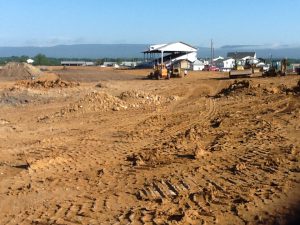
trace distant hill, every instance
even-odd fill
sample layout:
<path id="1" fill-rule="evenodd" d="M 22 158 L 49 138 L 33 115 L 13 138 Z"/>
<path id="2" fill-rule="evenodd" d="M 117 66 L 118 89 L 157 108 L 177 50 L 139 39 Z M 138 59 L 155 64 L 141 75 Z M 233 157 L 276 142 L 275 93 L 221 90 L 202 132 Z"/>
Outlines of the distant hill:
<path id="1" fill-rule="evenodd" d="M 19 56 L 26 55 L 32 57 L 40 53 L 44 54 L 49 57 L 62 58 L 115 58 L 138 57 L 143 57 L 142 51 L 146 49 L 148 45 L 144 44 L 79 44 L 77 45 L 59 45 L 51 47 L 0 47 L 0 57 Z"/>
<path id="2" fill-rule="evenodd" d="M 130 58 L 143 57 L 142 51 L 144 51 L 149 46 L 146 44 L 81 44 L 77 45 L 61 45 L 50 47 L 0 47 L 0 57 L 20 56 L 25 55 L 32 57 L 40 53 L 44 54 L 49 57 L 62 58 Z M 300 48 L 264 48 L 260 46 L 242 46 L 244 47 L 238 46 L 226 46 L 219 48 L 215 48 L 215 56 L 227 56 L 227 52 L 238 51 L 256 51 L 258 57 L 268 58 L 271 53 L 273 57 L 282 58 L 282 57 L 295 58 L 300 58 Z M 198 47 L 198 56 L 202 58 L 205 57 L 210 57 L 210 48 L 206 47 Z"/>

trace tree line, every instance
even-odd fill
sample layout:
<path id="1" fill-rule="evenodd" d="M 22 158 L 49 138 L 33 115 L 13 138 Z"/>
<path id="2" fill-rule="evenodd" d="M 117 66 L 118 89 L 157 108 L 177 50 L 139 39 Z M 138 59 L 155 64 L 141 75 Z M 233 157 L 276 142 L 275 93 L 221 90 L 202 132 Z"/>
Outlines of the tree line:
<path id="1" fill-rule="evenodd" d="M 1 57 L 0 58 L 0 65 L 4 65 L 9 62 L 27 62 L 27 59 L 32 58 L 34 61 L 33 65 L 55 66 L 59 66 L 61 65 L 61 61 L 85 61 L 94 62 L 96 66 L 97 65 L 101 65 L 105 62 L 114 62 L 118 64 L 119 64 L 124 61 L 133 61 L 133 62 L 137 61 L 141 61 L 144 59 L 138 58 L 101 58 L 97 59 L 85 58 L 59 58 L 47 57 L 46 55 L 42 54 L 37 54 L 36 56 L 32 57 L 27 56 L 25 55 L 21 56 Z M 295 59 L 289 58 L 288 61 L 289 64 L 298 63 L 300 63 L 300 59 Z"/>
<path id="2" fill-rule="evenodd" d="M 32 57 L 27 56 L 25 55 L 21 56 L 1 57 L 0 58 L 0 65 L 4 65 L 9 62 L 21 62 L 19 63 L 26 62 L 30 58 L 34 60 L 33 66 L 34 65 L 55 66 L 59 66 L 61 65 L 61 61 L 85 61 L 94 62 L 96 66 L 97 65 L 101 65 L 105 62 L 114 62 L 118 64 L 119 64 L 123 61 L 140 61 L 143 59 L 137 58 L 101 58 L 97 59 L 85 58 L 59 58 L 47 57 L 46 55 L 42 54 L 37 54 L 36 56 Z"/>

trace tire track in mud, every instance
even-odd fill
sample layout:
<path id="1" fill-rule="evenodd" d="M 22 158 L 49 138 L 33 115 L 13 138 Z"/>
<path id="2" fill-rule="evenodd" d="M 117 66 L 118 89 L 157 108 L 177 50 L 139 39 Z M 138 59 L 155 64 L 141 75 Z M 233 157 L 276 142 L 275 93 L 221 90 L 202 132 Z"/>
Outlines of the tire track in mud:
<path id="1" fill-rule="evenodd" d="M 256 138 L 255 135 L 253 141 L 250 137 L 250 148 L 243 144 L 237 145 L 237 149 L 227 145 L 222 151 L 226 151 L 226 155 L 218 154 L 218 150 L 213 156 L 220 160 L 215 161 L 211 158 L 207 158 L 209 164 L 205 163 L 197 172 L 193 171 L 193 162 L 185 167 L 191 169 L 184 175 L 177 175 L 171 170 L 172 175 L 165 175 L 160 178 L 155 178 L 147 182 L 138 189 L 136 196 L 139 201 L 139 206 L 134 207 L 119 217 L 120 224 L 126 223 L 135 224 L 143 224 L 144 222 L 155 223 L 170 223 L 175 220 L 180 224 L 198 224 L 203 222 L 214 223 L 225 215 L 237 224 L 244 224 L 255 220 L 262 212 L 257 211 L 257 208 L 262 209 L 269 207 L 270 202 L 280 201 L 282 194 L 282 188 L 280 182 L 289 182 L 288 177 L 278 169 L 276 163 L 273 159 L 275 154 L 279 154 L 277 149 L 271 149 L 269 139 L 262 137 Z M 202 116 L 198 123 L 203 125 L 217 113 L 215 105 L 216 101 L 208 101 L 208 113 Z M 179 127 L 175 127 L 165 135 L 171 135 L 180 131 L 185 131 L 190 125 L 186 124 Z M 274 132 L 270 130 L 263 127 L 262 132 Z M 277 137 L 275 132 L 274 139 L 281 141 L 282 137 Z M 222 215 L 215 213 L 221 211 L 226 214 Z M 188 215 L 191 210 L 195 210 L 191 216 Z M 248 124 L 253 123 L 250 118 Z M 157 139 L 158 143 L 164 139 Z M 258 124 L 259 129 L 263 125 Z M 233 107 L 229 103 L 228 107 Z M 166 171 L 170 170 L 166 166 Z M 247 212 L 251 209 L 251 213 Z"/>
<path id="2" fill-rule="evenodd" d="M 54 194 L 54 190 L 61 187 L 72 190 L 77 189 L 83 190 L 87 197 L 82 200 L 76 196 L 76 190 L 73 195 L 72 202 L 67 204 L 55 204 L 55 200 L 46 200 L 47 204 L 44 207 L 33 204 L 26 212 L 22 212 L 16 217 L 13 215 L 7 215 L 9 221 L 15 221 L 11 224 L 29 224 L 34 223 L 39 224 L 46 223 L 70 224 L 77 223 L 82 224 L 98 224 L 95 219 L 101 214 L 98 209 L 89 209 L 88 205 L 99 205 L 99 200 L 93 197 L 95 193 L 101 194 L 106 185 L 100 181 L 103 174 L 103 167 L 115 154 L 113 151 L 105 152 L 102 147 L 103 141 L 96 138 L 92 138 L 88 135 L 80 140 L 79 146 L 67 145 L 69 146 L 56 147 L 56 150 L 59 149 L 58 154 L 51 157 L 46 157 L 32 162 L 29 168 L 12 179 L 12 182 L 17 181 L 16 185 L 12 185 L 7 194 L 11 196 L 25 196 L 41 189 L 48 190 L 50 196 Z M 54 209 L 59 208 L 50 213 L 48 209 Z M 90 149 L 88 152 L 84 150 L 83 145 L 86 149 Z M 61 149 L 65 149 L 65 151 L 60 151 Z M 83 216 L 86 214 L 91 216 Z M 92 223 L 93 217 L 95 221 Z M 84 201 L 88 203 L 83 204 Z"/>
<path id="3" fill-rule="evenodd" d="M 55 200 L 45 199 L 46 202 L 44 206 L 34 204 L 24 212 L 19 213 L 18 218 L 13 214 L 7 216 L 7 221 L 16 221 L 11 224 L 30 224 L 34 223 L 39 224 L 56 224 L 99 224 L 96 219 L 103 216 L 103 211 L 112 211 L 112 209 L 108 209 L 105 205 L 109 198 L 122 189 L 118 184 L 118 179 L 122 179 L 125 177 L 120 173 L 119 161 L 124 159 L 124 149 L 130 149 L 130 142 L 123 142 L 107 143 L 103 138 L 99 139 L 99 134 L 97 129 L 86 131 L 78 131 L 80 135 L 71 134 L 74 136 L 81 136 L 78 141 L 78 145 L 74 146 L 72 137 L 59 140 L 66 145 L 45 148 L 38 156 L 40 159 L 31 161 L 29 168 L 13 178 L 12 182 L 18 180 L 17 185 L 13 185 L 7 194 L 11 196 L 18 196 L 23 197 L 42 189 L 49 190 L 49 196 L 54 195 L 57 188 L 70 189 L 72 198 L 66 197 L 59 200 Z M 31 154 L 35 155 L 40 149 L 35 146 L 35 149 L 30 150 Z M 76 195 L 80 191 L 85 192 L 85 197 L 81 198 Z M 56 202 L 64 199 L 72 199 L 72 201 L 66 201 L 62 204 Z M 111 162 L 116 162 L 115 169 Z M 124 121 L 123 127 L 128 122 Z M 119 137 L 113 137 L 114 140 Z M 52 150 L 51 154 L 47 153 Z M 106 199 L 105 195 L 108 195 Z"/>
<path id="4" fill-rule="evenodd" d="M 128 114 L 119 115 L 113 118 L 120 121 L 118 127 L 102 133 L 102 129 L 108 129 L 109 125 L 116 125 L 116 121 L 110 121 L 106 127 L 96 128 L 90 132 L 73 134 L 60 141 L 67 142 L 63 146 L 54 148 L 44 148 L 28 170 L 24 170 L 21 175 L 15 177 L 14 181 L 20 179 L 24 187 L 19 191 L 17 186 L 10 190 L 9 194 L 19 197 L 29 196 L 39 189 L 44 188 L 52 193 L 46 198 L 41 197 L 41 201 L 37 204 L 33 204 L 18 215 L 9 213 L 2 224 L 99 224 L 99 221 L 108 224 L 166 224 L 172 223 L 179 224 L 212 224 L 226 221 L 230 217 L 232 224 L 243 224 L 247 222 L 242 213 L 245 210 L 254 211 L 247 203 L 261 207 L 270 204 L 271 199 L 277 197 L 281 185 L 274 184 L 270 189 L 270 182 L 281 180 L 289 182 L 288 176 L 278 172 L 273 164 L 266 169 L 269 164 L 264 165 L 273 156 L 274 150 L 270 148 L 266 138 L 252 148 L 247 148 L 247 143 L 238 143 L 239 139 L 219 150 L 213 151 L 199 159 L 185 158 L 180 158 L 172 165 L 162 165 L 152 167 L 147 165 L 129 166 L 125 159 L 129 152 L 136 153 L 143 150 L 146 145 L 151 148 L 168 141 L 175 135 L 183 133 L 195 125 L 209 127 L 210 120 L 219 113 L 219 108 L 224 106 L 222 100 L 200 97 L 193 89 L 185 99 L 159 112 L 138 115 L 139 121 L 145 120 L 152 116 L 159 115 L 158 119 L 149 124 L 136 125 L 137 121 L 122 121 L 122 115 L 134 117 Z M 127 139 L 128 133 L 135 126 L 142 130 L 145 126 L 155 126 L 159 129 L 145 130 L 146 139 L 134 140 Z M 63 190 L 68 196 L 57 197 L 51 190 L 59 187 L 72 190 Z M 120 209 L 114 209 L 122 200 L 127 206 Z M 226 143 L 229 133 L 219 139 L 221 144 Z M 101 140 L 113 133 L 117 135 L 109 141 Z M 228 112 L 231 107 L 237 107 L 239 103 L 235 105 L 230 104 L 226 105 Z M 79 136 L 79 140 L 72 139 L 72 135 Z M 243 162 L 247 167 L 239 169 Z M 168 154 L 168 147 L 162 153 Z M 30 188 L 26 188 L 27 184 L 32 184 Z M 102 134 L 106 136 L 100 139 Z M 223 215 L 217 214 L 222 211 Z"/>
<path id="5" fill-rule="evenodd" d="M 205 105 L 204 109 L 195 115 L 190 116 L 192 117 L 188 117 L 184 120 L 183 121 L 181 117 L 178 122 L 176 119 L 176 115 L 174 114 L 169 115 L 170 120 L 166 120 L 165 126 L 164 124 L 162 129 L 161 127 L 160 133 L 157 138 L 157 136 L 156 136 L 154 141 L 158 143 L 168 139 L 174 135 L 186 130 L 194 125 L 199 124 L 197 125 L 203 126 L 204 124 L 208 124 L 212 118 L 216 115 L 218 111 L 218 107 L 216 101 L 216 100 L 209 98 L 204 98 L 204 105 Z M 187 112 L 183 112 L 184 115 Z"/>
<path id="6" fill-rule="evenodd" d="M 201 177 L 189 176 L 186 177 L 182 176 L 169 177 L 158 180 L 154 180 L 149 184 L 145 184 L 145 186 L 138 190 L 136 194 L 137 198 L 145 204 L 142 205 L 147 205 L 147 202 L 159 203 L 167 201 L 181 201 L 182 196 L 185 196 L 185 203 L 189 205 L 197 205 L 197 211 L 202 212 L 203 215 L 209 215 L 213 220 L 213 215 L 209 211 L 204 204 L 195 203 L 195 201 L 190 200 L 192 194 L 205 190 L 205 183 L 201 184 L 196 182 L 202 179 Z M 208 125 L 211 119 L 215 117 L 218 112 L 218 107 L 215 99 L 209 98 L 202 98 L 205 103 L 204 109 L 194 115 L 193 118 L 183 124 L 177 124 L 170 128 L 168 128 L 162 132 L 162 137 L 156 138 L 154 143 L 160 143 L 167 139 L 170 139 L 173 135 L 186 130 L 196 124 L 201 126 Z M 122 224 L 128 222 L 131 224 L 141 224 L 148 222 L 156 223 L 159 219 L 155 216 L 158 212 L 159 206 L 148 208 L 142 207 L 134 208 L 130 211 L 120 216 L 118 220 Z M 136 169 L 138 170 L 146 166 L 138 166 Z M 212 186 L 217 186 L 213 181 Z M 166 218 L 164 218 L 164 222 L 167 222 Z M 200 215 L 198 219 L 200 219 Z"/>
<path id="7" fill-rule="evenodd" d="M 206 98 L 205 101 L 205 110 L 203 110 L 192 119 L 192 122 L 189 122 L 189 121 L 184 124 L 183 124 L 178 127 L 176 127 L 176 125 L 172 128 L 167 128 L 167 130 L 164 134 L 168 137 L 175 133 L 181 132 L 189 128 L 196 123 L 202 125 L 205 123 L 206 123 L 216 114 L 217 110 L 216 104 L 215 100 Z"/>
<path id="8" fill-rule="evenodd" d="M 49 196 L 54 195 L 52 199 L 44 198 L 44 205 L 38 204 L 33 204 L 28 208 L 15 216 L 16 213 L 8 214 L 6 222 L 11 221 L 11 224 L 53 224 L 99 224 L 96 219 L 100 217 L 103 219 L 103 210 L 111 211 L 111 209 L 105 209 L 105 203 L 108 199 L 102 196 L 107 194 L 105 190 L 111 189 L 112 195 L 116 192 L 115 188 L 118 188 L 118 179 L 120 179 L 119 162 L 117 161 L 116 168 L 110 169 L 105 168 L 114 166 L 110 163 L 117 159 L 115 158 L 125 159 L 122 155 L 125 149 L 130 149 L 130 143 L 117 142 L 113 143 L 106 143 L 105 138 L 100 136 L 105 130 L 104 134 L 110 136 L 112 132 L 101 128 L 84 131 L 77 129 L 71 134 L 64 138 L 60 138 L 60 142 L 65 145 L 52 147 L 51 142 L 47 148 L 40 149 L 38 145 L 34 145 L 34 149 L 31 149 L 27 155 L 29 157 L 33 156 L 29 168 L 18 175 L 12 178 L 12 184 L 16 182 L 16 184 L 11 186 L 7 194 L 12 197 L 17 196 L 24 197 L 40 190 L 45 190 L 49 191 Z M 62 188 L 67 192 L 71 189 L 71 193 L 59 200 L 55 196 L 53 191 L 58 188 Z M 85 197 L 79 198 L 77 192 L 83 192 Z M 74 137 L 77 138 L 77 145 L 72 144 Z M 56 202 L 64 200 L 72 199 L 61 204 Z M 124 121 L 123 125 L 119 124 L 119 126 L 125 126 L 129 121 Z"/>
<path id="9" fill-rule="evenodd" d="M 31 211 L 27 211 L 19 214 L 8 219 L 2 223 L 7 225 L 14 224 L 95 224 L 99 224 L 97 215 L 101 215 L 100 212 L 95 213 L 94 209 L 95 201 L 90 201 L 89 202 L 87 198 L 83 199 L 79 199 L 82 201 L 66 201 L 62 203 L 58 203 L 56 204 L 52 202 L 46 206 L 42 204 L 37 208 L 36 208 Z"/>
<path id="10" fill-rule="evenodd" d="M 144 130 L 145 121 L 150 120 L 152 126 L 157 126 L 161 127 L 160 130 L 156 130 L 152 133 L 149 133 L 147 138 L 152 137 L 154 142 L 161 142 L 180 132 L 189 128 L 196 124 L 203 125 L 209 123 L 212 118 L 218 113 L 218 109 L 217 100 L 209 97 L 203 97 L 199 91 L 204 87 L 208 89 L 210 94 L 215 92 L 216 90 L 209 85 L 205 84 L 201 84 L 199 87 L 192 89 L 188 89 L 188 91 L 182 99 L 178 101 L 166 108 L 166 109 L 147 118 L 135 128 Z M 163 116 L 164 119 L 157 124 L 150 118 Z M 144 136 L 140 139 L 144 139 L 146 135 L 142 135 Z M 196 106 L 192 107 L 194 103 Z M 205 107 L 200 107 L 203 105 Z M 188 110 L 191 106 L 192 108 Z"/>
<path id="11" fill-rule="evenodd" d="M 236 156 L 229 154 L 227 163 L 222 165 L 213 162 L 210 166 L 213 169 L 202 169 L 199 174 L 191 173 L 185 176 L 174 175 L 165 177 L 159 180 L 155 179 L 151 182 L 147 183 L 137 191 L 136 196 L 139 201 L 141 206 L 134 208 L 130 211 L 131 215 L 129 221 L 133 224 L 144 221 L 145 209 L 153 216 L 147 221 L 154 223 L 159 215 L 169 208 L 172 208 L 175 214 L 181 212 L 182 217 L 179 222 L 185 224 L 187 219 L 196 223 L 199 219 L 208 222 L 212 222 L 219 216 L 213 213 L 221 210 L 230 216 L 236 217 L 243 225 L 244 221 L 243 215 L 236 214 L 237 207 L 244 206 L 255 199 L 255 204 L 260 205 L 262 204 L 266 206 L 270 203 L 265 200 L 274 198 L 279 191 L 270 189 L 269 183 L 272 179 L 266 179 L 264 171 L 257 173 L 253 172 L 251 168 L 247 168 L 237 174 L 232 173 L 225 165 L 234 165 Z M 189 209 L 196 210 L 198 215 L 194 215 L 194 219 L 188 218 L 184 218 Z M 159 218 L 164 222 L 169 221 L 171 214 L 167 214 Z M 261 152 L 257 152 L 254 157 L 262 157 Z M 120 223 L 127 221 L 124 214 Z"/>

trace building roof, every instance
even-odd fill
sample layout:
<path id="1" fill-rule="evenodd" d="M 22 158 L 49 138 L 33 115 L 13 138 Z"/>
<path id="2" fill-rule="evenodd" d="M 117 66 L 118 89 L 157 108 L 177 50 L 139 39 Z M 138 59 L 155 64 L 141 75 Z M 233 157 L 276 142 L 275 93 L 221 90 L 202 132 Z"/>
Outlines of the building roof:
<path id="1" fill-rule="evenodd" d="M 85 65 L 90 66 L 96 64 L 93 62 L 79 61 L 61 61 L 61 65 Z"/>
<path id="2" fill-rule="evenodd" d="M 213 59 L 213 61 L 223 60 L 224 58 L 225 57 L 218 56 L 218 57 Z"/>
<path id="3" fill-rule="evenodd" d="M 149 46 L 148 50 L 144 51 L 144 53 L 159 53 L 163 52 L 166 53 L 183 52 L 188 52 L 186 53 L 193 52 L 197 52 L 197 49 L 194 47 L 185 43 L 181 42 L 176 42 L 172 43 L 166 44 L 161 44 L 153 45 Z"/>
<path id="4" fill-rule="evenodd" d="M 232 58 L 227 58 L 223 60 L 223 62 L 228 61 L 236 61 Z"/>
<path id="5" fill-rule="evenodd" d="M 244 58 L 248 56 L 253 57 L 255 57 L 255 54 L 257 53 L 253 52 L 228 52 L 227 57 L 233 58 L 240 59 Z"/>
<path id="6" fill-rule="evenodd" d="M 61 64 L 85 64 L 85 61 L 61 61 Z"/>
<path id="7" fill-rule="evenodd" d="M 194 61 L 193 64 L 196 65 L 204 65 L 204 62 L 198 59 Z"/>

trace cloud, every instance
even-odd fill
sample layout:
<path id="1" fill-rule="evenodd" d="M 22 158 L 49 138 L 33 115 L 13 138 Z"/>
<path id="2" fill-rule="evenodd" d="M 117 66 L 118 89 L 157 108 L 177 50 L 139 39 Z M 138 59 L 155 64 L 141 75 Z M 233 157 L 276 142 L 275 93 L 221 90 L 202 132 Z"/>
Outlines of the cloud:
<path id="1" fill-rule="evenodd" d="M 261 45 L 226 45 L 219 47 L 222 49 L 231 49 L 233 48 L 238 49 L 257 48 L 261 47 Z"/>
<path id="2" fill-rule="evenodd" d="M 299 44 L 291 44 L 273 43 L 269 44 L 255 45 L 226 45 L 219 47 L 222 49 L 241 49 L 239 50 L 248 49 L 275 49 L 292 48 L 296 48 L 300 46 Z"/>

